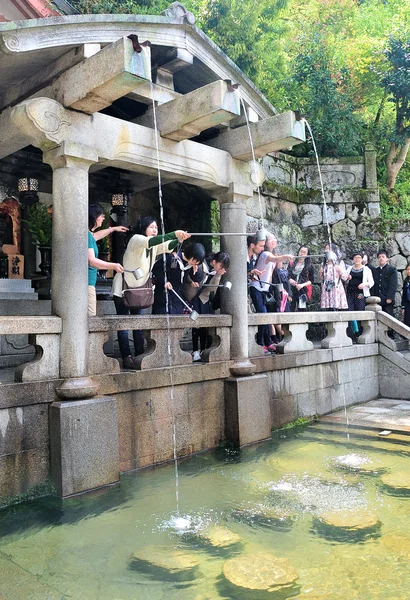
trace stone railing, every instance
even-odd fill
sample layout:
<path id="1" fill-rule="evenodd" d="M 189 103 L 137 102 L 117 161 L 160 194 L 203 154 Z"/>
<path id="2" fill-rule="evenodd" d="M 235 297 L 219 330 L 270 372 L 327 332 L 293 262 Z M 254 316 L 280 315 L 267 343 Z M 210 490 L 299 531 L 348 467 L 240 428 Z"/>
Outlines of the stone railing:
<path id="1" fill-rule="evenodd" d="M 406 340 L 410 342 L 410 328 L 403 323 L 386 313 L 382 311 L 376 313 L 377 315 L 377 334 L 379 342 L 391 350 L 394 351 L 400 350 L 400 342 L 389 336 L 389 330 L 394 332 Z"/>
<path id="2" fill-rule="evenodd" d="M 306 334 L 310 324 L 324 324 L 327 329 L 327 335 L 320 343 L 320 348 L 339 348 L 353 345 L 352 339 L 347 334 L 348 321 L 357 320 L 364 330 L 358 340 L 359 344 L 368 344 L 376 342 L 376 313 L 370 311 L 342 312 L 312 312 L 248 314 L 249 354 L 250 358 L 263 356 L 263 348 L 256 343 L 257 325 L 281 324 L 285 331 L 285 336 L 279 347 L 280 352 L 286 353 L 310 351 L 314 348 L 313 342 L 307 339 Z"/>
<path id="3" fill-rule="evenodd" d="M 15 371 L 15 381 L 22 382 L 55 379 L 59 377 L 60 337 L 62 329 L 62 321 L 59 317 L 51 316 L 9 316 L 5 317 L 0 317 L 0 335 L 5 335 L 28 334 L 28 342 L 35 347 L 35 356 L 33 361 L 19 365 Z"/>
<path id="4" fill-rule="evenodd" d="M 186 329 L 203 327 L 208 328 L 208 333 L 212 338 L 212 344 L 202 355 L 202 361 L 211 363 L 219 361 L 230 360 L 230 328 L 232 324 L 232 317 L 228 315 L 208 315 L 200 316 L 195 322 L 187 316 L 161 316 L 144 315 L 140 316 L 123 316 L 89 317 L 89 375 L 98 374 L 115 373 L 120 371 L 120 365 L 118 361 L 105 355 L 103 351 L 103 346 L 108 337 L 109 332 L 113 332 L 121 330 L 142 330 L 147 341 L 146 351 L 136 359 L 139 369 L 164 368 L 168 367 L 192 364 L 192 358 L 190 353 L 181 349 L 180 343 Z M 168 353 L 168 326 L 169 328 L 171 357 Z"/>

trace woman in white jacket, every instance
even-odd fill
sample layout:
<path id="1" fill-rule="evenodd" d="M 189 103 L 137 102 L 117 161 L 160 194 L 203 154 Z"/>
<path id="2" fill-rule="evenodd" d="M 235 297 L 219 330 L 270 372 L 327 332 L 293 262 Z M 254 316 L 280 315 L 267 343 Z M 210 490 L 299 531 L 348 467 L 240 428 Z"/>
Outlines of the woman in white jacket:
<path id="1" fill-rule="evenodd" d="M 348 267 L 346 271 L 348 284 L 347 287 L 347 300 L 349 310 L 365 310 L 366 302 L 366 297 L 370 296 L 370 289 L 374 286 L 374 281 L 371 269 L 363 264 L 363 253 L 358 251 L 352 255 L 353 265 Z"/>

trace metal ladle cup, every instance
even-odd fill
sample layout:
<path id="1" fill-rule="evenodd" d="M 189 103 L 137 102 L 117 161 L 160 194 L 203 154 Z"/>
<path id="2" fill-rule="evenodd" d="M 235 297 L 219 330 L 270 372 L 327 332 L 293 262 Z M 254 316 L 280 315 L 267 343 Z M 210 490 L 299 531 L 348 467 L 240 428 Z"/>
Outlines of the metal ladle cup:
<path id="1" fill-rule="evenodd" d="M 266 241 L 267 236 L 267 232 L 264 227 L 262 227 L 256 231 L 256 240 L 257 242 L 262 241 Z"/>
<path id="2" fill-rule="evenodd" d="M 201 286 L 199 287 L 206 287 L 223 288 L 229 290 L 227 291 L 231 290 L 232 286 L 232 282 L 228 281 L 223 284 L 220 284 L 216 286 L 212 284 L 204 284 Z"/>
<path id="3" fill-rule="evenodd" d="M 198 319 L 199 315 L 196 311 L 191 308 L 181 297 L 172 287 L 171 290 L 176 296 L 190 312 L 189 316 L 191 320 L 195 321 Z"/>
<path id="4" fill-rule="evenodd" d="M 133 274 L 136 279 L 137 280 L 138 280 L 144 277 L 144 274 L 141 268 L 137 268 L 133 270 L 125 269 L 124 268 L 124 272 L 131 273 Z"/>

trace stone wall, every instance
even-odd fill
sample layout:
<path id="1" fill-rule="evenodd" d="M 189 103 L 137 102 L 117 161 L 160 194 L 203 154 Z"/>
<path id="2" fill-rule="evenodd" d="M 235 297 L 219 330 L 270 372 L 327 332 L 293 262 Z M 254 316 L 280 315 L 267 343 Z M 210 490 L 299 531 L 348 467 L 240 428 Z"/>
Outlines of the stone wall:
<path id="1" fill-rule="evenodd" d="M 310 352 L 277 356 L 273 362 L 270 357 L 253 359 L 258 373 L 266 373 L 269 380 L 271 427 L 278 427 L 298 418 L 325 414 L 342 406 L 370 400 L 378 396 L 379 388 L 378 383 L 377 344 L 351 346 L 343 350 L 345 360 L 340 360 L 340 349 L 314 350 Z M 49 408 L 55 397 L 54 389 L 60 385 L 59 379 L 47 382 L 37 382 L 1 385 L 0 394 L 0 495 L 5 503 L 15 496 L 26 494 L 44 494 L 49 477 L 49 431 L 48 420 Z M 173 425 L 171 392 L 165 370 L 154 369 L 141 372 L 94 376 L 108 396 L 116 398 L 119 441 L 119 464 L 122 472 L 173 460 Z M 216 363 L 178 367 L 173 369 L 175 383 L 173 404 L 177 439 L 177 455 L 180 457 L 217 447 L 225 438 L 225 396 L 224 383 L 229 373 L 229 360 Z"/>
<path id="2" fill-rule="evenodd" d="M 377 185 L 375 154 L 373 147 L 367 143 L 363 156 L 337 159 L 322 159 L 320 163 L 327 207 L 325 211 L 320 185 L 317 165 L 314 158 L 296 158 L 278 152 L 265 157 L 263 163 L 266 179 L 262 187 L 263 213 L 266 227 L 277 235 L 279 242 L 279 251 L 296 252 L 301 244 L 308 245 L 312 254 L 322 254 L 330 234 L 332 241 L 340 246 L 347 264 L 351 264 L 350 258 L 353 250 L 361 249 L 367 252 L 372 264 L 377 265 L 376 255 L 378 250 L 385 247 L 391 255 L 391 263 L 399 270 L 399 286 L 395 305 L 400 307 L 403 275 L 410 258 L 410 220 L 399 223 L 385 221 L 380 216 L 380 200 Z M 248 225 L 249 231 L 254 231 L 260 218 L 260 206 L 256 195 L 247 202 Z M 312 309 L 317 309 L 319 297 L 320 258 L 315 258 L 315 281 Z"/>

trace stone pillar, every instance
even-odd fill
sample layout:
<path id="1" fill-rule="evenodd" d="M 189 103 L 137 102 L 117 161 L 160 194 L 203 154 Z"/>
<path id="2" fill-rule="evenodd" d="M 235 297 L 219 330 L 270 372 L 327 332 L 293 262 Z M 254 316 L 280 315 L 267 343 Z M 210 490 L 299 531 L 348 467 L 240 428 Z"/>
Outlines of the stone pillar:
<path id="1" fill-rule="evenodd" d="M 365 160 L 365 189 L 377 189 L 378 185 L 377 184 L 376 159 L 376 151 L 372 143 L 366 143 L 365 146 L 364 158 Z"/>
<path id="2" fill-rule="evenodd" d="M 268 378 L 264 375 L 253 375 L 255 367 L 249 360 L 248 335 L 247 270 L 247 245 L 245 236 L 221 236 L 221 249 L 230 254 L 229 278 L 233 283 L 231 292 L 222 291 L 222 311 L 232 315 L 230 350 L 231 358 L 234 362 L 230 368 L 231 376 L 225 382 L 225 437 L 236 446 L 247 445 L 268 438 L 271 431 L 270 396 Z M 245 201 L 253 192 L 246 186 L 231 184 L 229 191 L 222 197 L 220 216 L 221 232 L 246 232 L 246 212 Z"/>
<path id="3" fill-rule="evenodd" d="M 98 156 L 94 149 L 70 142 L 64 142 L 58 147 L 45 153 L 43 160 L 53 168 L 53 206 L 52 281 L 52 312 L 63 319 L 63 330 L 61 336 L 60 365 L 60 376 L 66 380 L 56 393 L 62 398 L 84 398 L 92 396 L 96 393 L 96 384 L 88 377 L 88 239 L 88 169 L 91 164 L 98 161 Z"/>
<path id="4" fill-rule="evenodd" d="M 231 292 L 222 291 L 222 312 L 232 314 L 231 345 L 231 358 L 235 361 L 230 371 L 234 375 L 243 376 L 251 374 L 254 370 L 254 366 L 248 359 L 248 318 L 247 295 L 247 245 L 245 236 L 221 236 L 221 249 L 229 253 L 230 257 L 229 278 L 233 284 Z M 221 232 L 246 232 L 246 209 L 243 203 L 234 201 L 221 204 L 220 216 Z M 235 193 L 230 197 L 235 200 Z"/>

